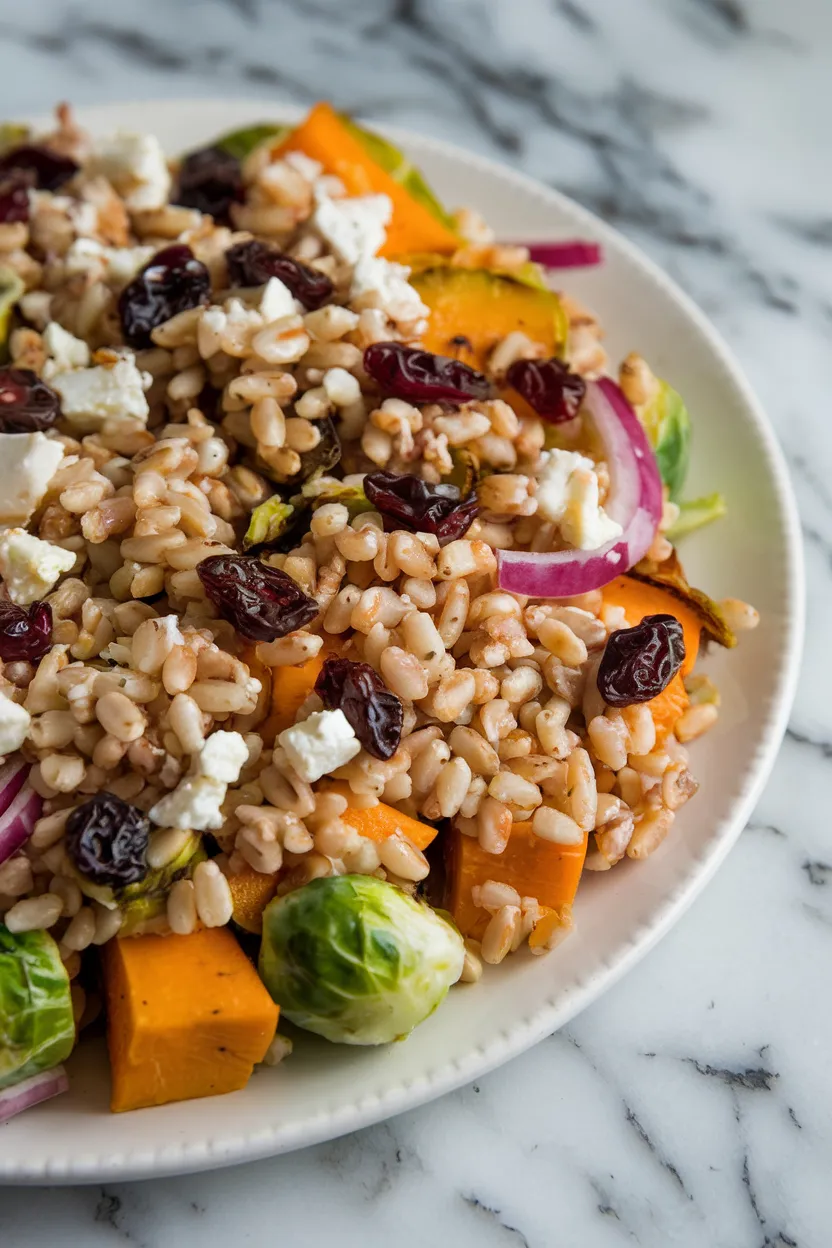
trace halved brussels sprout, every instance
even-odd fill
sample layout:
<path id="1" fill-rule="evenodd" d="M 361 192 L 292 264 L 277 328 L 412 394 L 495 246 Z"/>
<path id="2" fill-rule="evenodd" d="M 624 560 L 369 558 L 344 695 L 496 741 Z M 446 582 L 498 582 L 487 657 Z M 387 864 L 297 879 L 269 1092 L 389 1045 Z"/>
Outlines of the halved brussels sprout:
<path id="1" fill-rule="evenodd" d="M 12 933 L 0 922 L 0 1089 L 16 1084 L 42 1071 L 48 1070 L 65 1060 L 72 1050 L 76 1036 L 68 974 L 62 962 L 57 944 L 45 930 Z"/>
<path id="2" fill-rule="evenodd" d="M 458 931 L 440 915 L 391 884 L 371 876 L 351 875 L 319 879 L 270 903 L 264 911 L 259 970 L 265 986 L 290 1021 L 337 1043 L 376 1045 L 403 1038 L 434 1011 L 461 974 L 465 947 Z"/>
<path id="3" fill-rule="evenodd" d="M 121 888 L 95 884 L 73 866 L 72 873 L 84 895 L 109 908 L 120 907 L 124 916 L 119 936 L 137 935 L 150 930 L 155 920 L 165 917 L 167 894 L 177 880 L 190 877 L 197 864 L 207 858 L 200 833 L 191 832 L 180 853 L 162 868 L 150 869 L 144 879 Z"/>

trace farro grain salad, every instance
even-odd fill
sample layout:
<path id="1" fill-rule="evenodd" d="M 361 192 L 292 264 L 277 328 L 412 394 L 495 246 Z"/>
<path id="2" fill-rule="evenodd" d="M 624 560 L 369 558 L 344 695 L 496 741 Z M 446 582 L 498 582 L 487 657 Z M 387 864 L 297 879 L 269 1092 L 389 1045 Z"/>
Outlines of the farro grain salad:
<path id="1" fill-rule="evenodd" d="M 448 989 L 521 950 L 545 954 L 572 930 L 571 908 L 582 874 L 648 856 L 670 833 L 677 810 L 697 792 L 686 746 L 717 721 L 719 691 L 694 667 L 702 640 L 731 646 L 757 613 L 736 599 L 716 604 L 687 584 L 674 542 L 724 510 L 720 496 L 682 502 L 691 427 L 682 398 L 633 353 L 611 379 L 596 318 L 561 291 L 557 270 L 601 260 L 592 244 L 501 245 L 474 211 L 447 212 L 397 149 L 321 103 L 296 130 L 266 124 L 225 136 L 169 165 L 155 136 L 121 133 L 94 143 L 64 106 L 45 136 L 11 125 L 0 128 L 0 931 L 0 1121 L 67 1087 L 62 1065 L 84 1028 L 106 1017 L 115 1111 L 231 1091 L 292 1050 L 277 1014 L 334 1042 L 375 1045 L 404 1037 L 441 1003 Z"/>

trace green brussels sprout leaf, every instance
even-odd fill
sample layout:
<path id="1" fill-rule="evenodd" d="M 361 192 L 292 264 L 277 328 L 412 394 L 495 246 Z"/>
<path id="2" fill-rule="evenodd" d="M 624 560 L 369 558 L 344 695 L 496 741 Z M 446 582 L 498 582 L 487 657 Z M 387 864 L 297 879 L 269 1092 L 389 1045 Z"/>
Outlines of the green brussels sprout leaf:
<path id="1" fill-rule="evenodd" d="M 232 131 L 215 140 L 214 145 L 242 162 L 259 146 L 269 140 L 275 143 L 283 139 L 290 132 L 290 127 L 269 123 L 260 123 Z"/>
<path id="2" fill-rule="evenodd" d="M 13 934 L 0 922 L 0 1090 L 60 1064 L 68 1057 L 75 1043 L 75 1030 L 68 974 L 62 962 L 57 944 L 43 929 Z"/>
<path id="3" fill-rule="evenodd" d="M 259 973 L 269 993 L 289 1020 L 338 1044 L 377 1045 L 404 1038 L 437 1008 L 461 973 L 465 947 L 458 931 L 437 913 L 389 883 L 370 876 L 350 875 L 319 879 L 270 903 L 264 911 Z"/>
<path id="4" fill-rule="evenodd" d="M 679 516 L 665 535 L 673 542 L 726 515 L 727 509 L 724 497 L 718 492 L 701 498 L 680 503 Z"/>
<path id="5" fill-rule="evenodd" d="M 671 500 L 676 501 L 685 482 L 689 465 L 691 428 L 689 415 L 681 396 L 666 382 L 658 378 L 658 387 L 653 397 L 645 404 L 635 409 L 654 450 L 662 480 L 668 490 Z"/>
<path id="6" fill-rule="evenodd" d="M 346 485 L 339 479 L 323 475 L 316 475 L 303 484 L 301 493 L 303 498 L 310 501 L 313 510 L 327 503 L 340 503 L 347 507 L 351 520 L 360 514 L 374 509 L 360 485 Z"/>
<path id="7" fill-rule="evenodd" d="M 293 505 L 285 502 L 277 493 L 255 508 L 251 514 L 250 523 L 243 539 L 243 547 L 247 550 L 254 546 L 275 541 L 288 530 L 296 513 Z"/>

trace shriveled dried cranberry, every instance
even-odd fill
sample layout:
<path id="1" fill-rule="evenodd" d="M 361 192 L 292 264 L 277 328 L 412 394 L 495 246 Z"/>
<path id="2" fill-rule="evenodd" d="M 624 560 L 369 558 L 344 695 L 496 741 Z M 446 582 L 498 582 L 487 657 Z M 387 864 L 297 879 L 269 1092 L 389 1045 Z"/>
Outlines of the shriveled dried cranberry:
<path id="1" fill-rule="evenodd" d="M 274 245 L 253 239 L 235 244 L 225 252 L 230 284 L 244 287 L 265 285 L 271 277 L 277 277 L 291 292 L 294 297 L 308 310 L 318 309 L 331 299 L 333 292 L 333 284 L 328 276 L 279 251 Z"/>
<path id="2" fill-rule="evenodd" d="M 614 631 L 609 637 L 597 674 L 598 689 L 606 704 L 615 707 L 623 707 L 648 701 L 661 693 L 679 670 L 685 658 L 685 646 L 682 626 L 674 616 L 662 614 L 645 617 L 636 627 Z"/>
<path id="3" fill-rule="evenodd" d="M 23 145 L 6 152 L 0 159 L 0 175 L 13 171 L 24 171 L 30 174 L 34 185 L 39 189 L 53 191 L 57 189 L 73 177 L 79 171 L 79 165 L 72 159 L 43 146 L 31 145 Z"/>
<path id="4" fill-rule="evenodd" d="M 60 397 L 29 368 L 0 368 L 0 433 L 27 433 L 47 429 L 54 424 L 60 413 Z"/>
<path id="5" fill-rule="evenodd" d="M 29 191 L 30 181 L 24 176 L 11 172 L 8 176 L 0 175 L 0 224 L 11 224 L 17 222 L 28 222 L 30 214 Z"/>
<path id="6" fill-rule="evenodd" d="M 73 811 L 67 820 L 65 842 L 67 852 L 80 872 L 95 883 L 116 888 L 141 881 L 148 873 L 147 852 L 151 821 L 144 812 L 113 794 L 102 792 L 91 798 Z"/>
<path id="7" fill-rule="evenodd" d="M 40 659 L 51 648 L 52 626 L 52 610 L 50 604 L 45 602 L 35 602 L 26 608 L 7 601 L 0 602 L 0 659 L 7 663 L 20 660 L 33 661 Z"/>
<path id="8" fill-rule="evenodd" d="M 152 346 L 151 331 L 176 314 L 209 303 L 211 287 L 210 275 L 205 265 L 194 257 L 189 246 L 182 244 L 176 244 L 159 251 L 124 289 L 119 297 L 118 308 L 125 342 L 132 347 L 144 348 Z"/>
<path id="9" fill-rule="evenodd" d="M 210 215 L 219 221 L 226 221 L 231 204 L 243 200 L 243 184 L 239 160 L 221 148 L 210 146 L 191 153 L 184 160 L 179 173 L 178 188 L 174 202 Z"/>
<path id="10" fill-rule="evenodd" d="M 459 488 L 451 483 L 430 484 L 415 475 L 379 471 L 364 476 L 364 490 L 367 498 L 381 514 L 387 529 L 405 528 L 411 531 L 432 533 L 438 538 L 440 546 L 464 536 L 479 511 L 476 495 L 462 501 Z"/>
<path id="11" fill-rule="evenodd" d="M 571 420 L 577 415 L 586 391 L 586 383 L 582 377 L 569 371 L 568 366 L 557 358 L 545 360 L 521 359 L 511 364 L 507 373 L 507 381 L 529 404 L 540 417 L 548 422 L 557 424 Z"/>
<path id="12" fill-rule="evenodd" d="M 385 760 L 391 758 L 400 744 L 403 721 L 403 707 L 398 697 L 389 690 L 372 667 L 368 664 L 330 656 L 325 662 L 314 688 L 328 710 L 341 709 L 363 747 L 374 757 Z"/>
<path id="13" fill-rule="evenodd" d="M 411 348 L 395 342 L 379 342 L 366 347 L 363 359 L 364 369 L 385 394 L 419 403 L 440 402 L 463 402 L 487 398 L 492 392 L 491 384 L 485 375 L 454 358 L 436 355 L 420 348 Z"/>
<path id="14" fill-rule="evenodd" d="M 248 639 L 263 642 L 282 637 L 310 622 L 320 612 L 318 603 L 304 593 L 293 579 L 284 572 L 263 563 L 255 557 L 234 555 L 215 555 L 197 564 L 197 573 L 208 597 L 225 619 L 232 623 L 237 631 Z"/>

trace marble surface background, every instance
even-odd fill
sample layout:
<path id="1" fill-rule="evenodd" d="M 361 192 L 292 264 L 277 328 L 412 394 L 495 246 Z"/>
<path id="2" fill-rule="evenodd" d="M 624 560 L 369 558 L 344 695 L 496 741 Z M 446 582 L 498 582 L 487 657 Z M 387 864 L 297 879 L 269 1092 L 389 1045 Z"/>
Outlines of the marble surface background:
<path id="1" fill-rule="evenodd" d="M 832 1241 L 826 1198 L 832 1161 L 832 1008 L 828 992 L 832 929 L 832 850 L 829 846 L 832 669 L 825 612 L 832 603 L 832 441 L 827 384 L 832 313 L 832 176 L 828 132 L 832 87 L 832 5 L 823 0 L 453 0 L 80 0 L 0 0 L 1 115 L 44 110 L 53 101 L 221 95 L 310 100 L 322 94 L 365 117 L 398 122 L 506 160 L 571 194 L 616 224 L 670 271 L 710 314 L 740 355 L 778 430 L 798 487 L 808 556 L 809 620 L 804 674 L 779 765 L 753 820 L 713 884 L 668 938 L 625 981 L 563 1031 L 480 1083 L 377 1128 L 285 1158 L 191 1178 L 83 1189 L 0 1190 L 0 1243 L 17 1248 L 92 1248 L 130 1243 L 144 1248 L 395 1243 L 400 1248 L 433 1242 L 465 1248 L 826 1248 Z"/>

